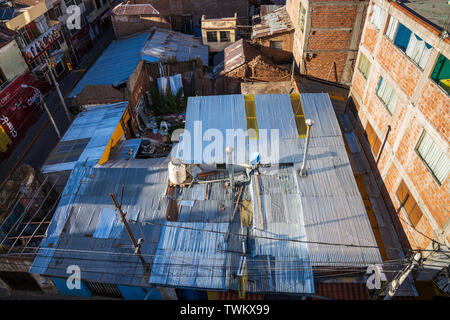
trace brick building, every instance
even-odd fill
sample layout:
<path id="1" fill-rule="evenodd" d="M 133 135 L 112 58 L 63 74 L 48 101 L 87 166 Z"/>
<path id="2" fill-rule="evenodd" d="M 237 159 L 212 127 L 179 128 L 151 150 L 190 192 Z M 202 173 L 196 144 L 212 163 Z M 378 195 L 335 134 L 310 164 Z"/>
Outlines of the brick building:
<path id="1" fill-rule="evenodd" d="M 449 181 L 447 177 L 450 166 L 449 134 L 450 88 L 448 82 L 450 78 L 450 40 L 448 36 L 448 19 L 450 8 L 446 1 L 431 0 L 427 1 L 402 1 L 370 0 L 350 92 L 350 108 L 357 117 L 368 141 L 380 179 L 379 183 L 385 187 L 386 197 L 391 203 L 391 211 L 398 233 L 403 235 L 403 247 L 409 246 L 415 249 L 435 249 L 437 244 L 448 247 L 450 241 L 449 204 Z"/>
<path id="2" fill-rule="evenodd" d="M 302 74 L 325 80 L 350 85 L 354 67 L 354 62 L 359 43 L 366 10 L 368 4 L 368 0 L 287 0 L 286 9 L 295 27 L 293 53 L 297 66 Z"/>
<path id="3" fill-rule="evenodd" d="M 115 35 L 118 38 L 129 36 L 142 31 L 148 31 L 153 26 L 166 29 L 171 29 L 171 26 L 151 4 L 139 4 L 121 3 L 112 10 L 111 19 Z"/>
<path id="4" fill-rule="evenodd" d="M 285 5 L 284 6 L 266 14 L 262 14 L 264 10 L 261 10 L 261 16 L 253 19 L 252 32 L 252 40 L 259 45 L 262 52 L 273 59 L 277 63 L 288 63 L 292 61 L 292 52 L 294 32 L 293 25 L 289 16 L 286 11 Z"/>
<path id="5" fill-rule="evenodd" d="M 237 13 L 240 24 L 247 24 L 249 15 L 249 5 L 248 0 L 189 0 L 130 0 L 131 3 L 149 3 L 155 7 L 165 19 L 171 23 L 173 30 L 194 34 L 198 37 L 201 37 L 201 18 L 203 14 L 210 18 L 233 17 L 235 13 Z"/>

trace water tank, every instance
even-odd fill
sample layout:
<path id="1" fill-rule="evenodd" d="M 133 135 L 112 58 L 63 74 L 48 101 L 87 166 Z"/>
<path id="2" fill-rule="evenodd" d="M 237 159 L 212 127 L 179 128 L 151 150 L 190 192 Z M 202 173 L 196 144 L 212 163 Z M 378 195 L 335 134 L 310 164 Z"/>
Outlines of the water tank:
<path id="1" fill-rule="evenodd" d="M 186 166 L 179 159 L 175 159 L 168 163 L 169 179 L 172 184 L 179 185 L 185 181 L 186 179 Z"/>

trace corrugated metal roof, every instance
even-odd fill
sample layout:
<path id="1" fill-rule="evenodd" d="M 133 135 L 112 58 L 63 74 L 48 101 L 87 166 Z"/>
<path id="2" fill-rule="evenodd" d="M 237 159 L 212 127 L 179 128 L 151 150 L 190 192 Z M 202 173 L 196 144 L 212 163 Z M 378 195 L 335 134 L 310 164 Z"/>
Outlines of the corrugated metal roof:
<path id="1" fill-rule="evenodd" d="M 152 34 L 141 51 L 142 57 L 145 61 L 151 62 L 160 61 L 165 62 L 172 59 L 176 59 L 178 61 L 189 61 L 199 57 L 204 65 L 208 67 L 208 46 L 203 45 L 200 39 L 193 36 L 165 29 L 161 29 L 155 27 Z"/>
<path id="2" fill-rule="evenodd" d="M 256 281 L 248 288 L 252 292 L 314 293 L 312 269 L 308 252 L 308 245 L 305 243 L 282 240 L 307 240 L 301 208 L 300 198 L 295 186 L 295 173 L 292 167 L 267 172 L 260 176 L 262 216 L 264 220 L 264 230 L 260 215 L 256 191 L 257 186 L 253 176 L 251 185 L 253 202 L 253 247 L 250 251 L 251 258 L 256 258 L 249 270 L 249 277 Z M 267 269 L 267 274 L 258 274 L 253 270 L 261 270 L 265 265 Z M 266 263 L 262 257 L 267 257 Z M 284 239 L 277 241 L 272 239 Z M 260 237 L 268 237 L 269 239 Z"/>
<path id="3" fill-rule="evenodd" d="M 136 255 L 134 255 L 129 237 L 123 228 L 112 237 L 110 231 L 107 238 L 102 237 L 104 232 L 96 231 L 99 227 L 99 223 L 104 227 L 107 223 L 101 220 L 103 210 L 114 210 L 114 205 L 109 195 L 113 192 L 120 201 L 122 186 L 124 186 L 124 195 L 122 201 L 122 210 L 126 212 L 130 227 L 136 238 L 144 238 L 146 243 L 142 245 L 142 254 L 147 255 L 154 255 L 157 247 L 165 214 L 165 203 L 161 200 L 167 187 L 167 167 L 161 168 L 159 159 L 135 159 L 129 162 L 127 167 L 116 168 L 113 164 L 108 167 L 88 167 L 78 164 L 71 174 L 69 181 L 64 190 L 60 202 L 30 272 L 66 277 L 65 269 L 72 264 L 79 265 L 84 279 L 92 281 L 130 285 L 147 285 L 145 280 L 142 280 L 142 267 Z M 144 225 L 145 221 L 153 223 L 157 225 Z M 151 264 L 151 259 L 147 260 Z"/>
<path id="4" fill-rule="evenodd" d="M 225 72 L 229 72 L 242 65 L 252 60 L 256 57 L 262 53 L 247 41 L 242 38 L 226 47 L 223 51 L 219 53 L 214 56 L 214 65 L 213 74 L 216 75 L 223 71 Z"/>
<path id="5" fill-rule="evenodd" d="M 236 152 L 233 153 L 233 162 L 237 164 L 248 163 L 248 157 L 253 147 L 262 154 L 262 163 L 274 163 L 272 159 L 277 160 L 276 151 L 279 156 L 279 163 L 289 163 L 302 161 L 305 140 L 298 138 L 295 120 L 289 95 L 276 94 L 278 95 L 254 95 L 258 132 L 261 136 L 256 140 L 250 140 L 246 139 L 244 152 L 239 153 L 237 138 L 231 144 Z M 186 132 L 190 133 L 192 139 L 181 137 L 181 141 L 175 153 L 186 163 L 224 163 L 225 157 L 224 153 L 210 154 L 201 152 L 211 143 L 203 140 L 203 133 L 210 129 L 219 130 L 225 139 L 228 129 L 241 130 L 247 131 L 244 95 L 225 95 L 217 96 L 189 97 L 186 115 Z M 315 124 L 312 130 L 310 143 L 311 147 L 322 146 L 344 146 L 344 144 L 338 123 L 328 94 L 300 94 L 305 116 L 314 120 Z M 277 144 L 270 145 L 271 140 L 277 136 L 270 134 L 272 129 L 279 130 L 279 149 Z M 194 136 L 195 126 L 199 124 L 201 121 L 202 134 Z M 262 129 L 267 129 L 267 140 L 264 140 L 264 133 Z M 274 147 L 274 153 L 270 152 L 270 147 Z"/>
<path id="6" fill-rule="evenodd" d="M 140 52 L 144 46 L 149 35 L 148 33 L 121 40 L 116 40 L 112 42 L 94 64 L 86 73 L 69 95 L 69 98 L 74 98 L 83 90 L 85 86 L 90 85 L 107 84 L 117 86 L 127 81 L 140 61 Z"/>
<path id="7" fill-rule="evenodd" d="M 263 37 L 293 30 L 293 25 L 289 16 L 286 10 L 285 5 L 283 7 L 265 15 L 260 18 L 260 23 L 253 25 L 252 30 L 252 39 L 259 38 Z"/>
<path id="8" fill-rule="evenodd" d="M 77 163 L 81 163 L 88 161 L 95 163 L 100 160 L 110 139 L 125 111 L 129 102 L 121 102 L 119 103 L 89 107 L 87 111 L 79 113 L 58 144 L 47 159 L 42 168 L 42 173 L 47 173 L 72 170 Z"/>
<path id="9" fill-rule="evenodd" d="M 241 217 L 238 213 L 230 226 L 234 207 L 229 188 L 218 182 L 211 184 L 208 197 L 205 184 L 194 184 L 173 195 L 175 200 L 192 200 L 181 205 L 177 222 L 165 221 L 168 200 L 164 197 L 167 187 L 167 158 L 128 161 L 124 160 L 111 161 L 98 168 L 78 165 L 73 171 L 38 255 L 31 269 L 32 273 L 64 277 L 67 265 L 80 264 L 83 279 L 109 283 L 144 286 L 152 285 L 219 290 L 238 290 L 236 274 L 243 251 L 241 239 L 247 239 L 247 293 L 314 293 L 313 267 L 336 265 L 349 265 L 363 268 L 369 264 L 382 264 L 378 249 L 326 245 L 313 242 L 377 246 L 360 194 L 353 177 L 343 140 L 330 100 L 325 94 L 301 94 L 304 113 L 315 120 L 307 165 L 308 177 L 299 177 L 298 170 L 302 156 L 304 139 L 298 138 L 290 119 L 293 115 L 291 103 L 288 95 L 255 96 L 255 111 L 262 128 L 282 128 L 283 143 L 295 152 L 292 163 L 264 168 L 259 176 L 262 213 L 259 212 L 255 178 L 252 177 L 242 199 L 251 200 L 253 225 L 249 231 L 241 229 Z M 203 120 L 204 129 L 215 128 L 222 132 L 229 128 L 246 128 L 244 99 L 242 95 L 192 97 L 188 104 L 186 128 L 193 127 L 194 120 Z M 141 249 L 151 269 L 150 279 L 143 279 L 143 270 L 138 258 L 134 255 L 126 232 L 113 233 L 113 221 L 102 221 L 103 211 L 114 208 L 109 193 L 115 193 L 119 198 L 124 185 L 123 209 L 135 237 L 145 239 Z M 225 242 L 225 235 L 231 226 L 230 240 Z M 260 213 L 265 221 L 263 231 Z"/>

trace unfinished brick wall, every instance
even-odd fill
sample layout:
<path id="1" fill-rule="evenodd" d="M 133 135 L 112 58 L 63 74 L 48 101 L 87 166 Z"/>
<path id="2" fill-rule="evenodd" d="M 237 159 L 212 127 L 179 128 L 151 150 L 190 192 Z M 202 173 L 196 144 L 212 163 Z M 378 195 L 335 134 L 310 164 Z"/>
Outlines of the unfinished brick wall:
<path id="1" fill-rule="evenodd" d="M 308 41 L 308 50 L 346 50 L 348 47 L 350 42 L 351 34 L 348 30 L 344 31 L 336 31 L 332 32 L 328 30 L 319 30 L 311 32 Z"/>
<path id="2" fill-rule="evenodd" d="M 407 215 L 403 210 L 399 210 L 400 204 L 395 194 L 399 185 L 401 180 L 401 175 L 394 163 L 390 168 L 384 180 L 385 184 L 388 191 L 393 204 L 396 211 L 396 215 L 399 217 L 399 221 L 403 230 L 405 233 L 410 245 L 413 249 L 422 248 L 426 248 L 431 241 L 426 237 L 433 238 L 433 231 L 431 226 L 428 220 L 424 217 L 422 217 L 416 226 L 416 232 L 413 228 L 409 223 Z"/>
<path id="3" fill-rule="evenodd" d="M 420 110 L 432 124 L 435 129 L 448 141 L 450 140 L 450 100 L 447 94 L 443 92 L 443 90 L 436 85 L 432 80 L 428 79 L 426 83 L 425 87 L 419 100 L 417 106 Z M 431 109 L 430 106 L 434 106 Z"/>
<path id="4" fill-rule="evenodd" d="M 377 56 L 377 60 L 382 67 L 386 70 L 399 86 L 404 93 L 410 98 L 411 98 L 415 90 L 421 75 L 421 71 L 403 52 L 390 42 L 387 38 L 383 37 L 381 41 Z"/>
<path id="5" fill-rule="evenodd" d="M 362 100 L 364 96 L 364 92 L 367 82 L 367 81 L 363 76 L 361 72 L 356 68 L 355 67 L 354 76 L 354 77 L 352 85 L 352 91 L 356 93 L 358 98 L 361 100 Z"/>
<path id="6" fill-rule="evenodd" d="M 340 6 L 338 4 L 339 1 L 333 1 L 337 4 L 329 5 L 313 5 L 312 10 L 311 28 L 330 28 L 353 27 L 356 17 L 356 6 L 348 5 L 345 4 Z M 344 2 L 348 3 L 353 1 L 343 0 L 339 2 Z M 312 1 L 313 4 L 316 1 Z"/>
<path id="7" fill-rule="evenodd" d="M 352 56 L 349 56 L 351 47 L 351 40 L 353 36 L 353 32 L 357 32 L 359 41 L 361 30 L 358 28 L 355 29 L 356 21 L 362 17 L 362 15 L 358 16 L 358 5 L 362 2 L 358 1 L 348 0 L 314 1 L 315 0 L 302 1 L 306 11 L 304 36 L 298 24 L 298 13 L 301 0 L 291 0 L 287 2 L 287 10 L 295 27 L 295 33 L 299 40 L 299 44 L 294 40 L 293 52 L 294 58 L 297 64 L 306 75 L 330 81 L 349 84 L 350 80 L 348 76 L 348 71 L 352 71 L 353 67 Z M 348 65 L 346 74 L 344 74 L 346 62 Z M 303 55 L 299 54 L 303 50 Z M 315 55 L 312 59 L 310 55 Z"/>
<path id="8" fill-rule="evenodd" d="M 329 81 L 338 82 L 341 78 L 344 67 L 347 57 L 347 52 L 341 52 L 339 53 L 335 52 L 322 52 L 318 53 L 315 53 L 311 60 L 309 62 L 306 58 L 305 63 L 306 67 L 307 75 Z"/>
<path id="9" fill-rule="evenodd" d="M 368 23 L 366 29 L 365 34 L 361 42 L 362 46 L 363 46 L 368 49 L 369 52 L 373 54 L 375 49 L 375 46 L 379 32 L 372 24 Z"/>
<path id="10" fill-rule="evenodd" d="M 443 185 L 439 185 L 430 172 L 415 150 L 417 144 L 423 131 L 422 127 L 416 119 L 412 118 L 404 135 L 396 154 L 399 161 L 413 183 L 420 196 L 438 224 L 442 228 L 449 217 L 449 212 L 450 200 L 448 196 L 449 184 L 449 178 L 444 181 Z"/>
<path id="11" fill-rule="evenodd" d="M 267 56 L 272 58 L 275 63 L 283 63 L 291 61 L 292 57 L 293 45 L 293 31 L 289 31 L 281 34 L 263 38 L 259 39 L 255 42 L 261 46 L 259 48 L 261 52 Z M 283 45 L 282 49 L 276 49 L 270 48 L 270 41 L 283 41 Z"/>

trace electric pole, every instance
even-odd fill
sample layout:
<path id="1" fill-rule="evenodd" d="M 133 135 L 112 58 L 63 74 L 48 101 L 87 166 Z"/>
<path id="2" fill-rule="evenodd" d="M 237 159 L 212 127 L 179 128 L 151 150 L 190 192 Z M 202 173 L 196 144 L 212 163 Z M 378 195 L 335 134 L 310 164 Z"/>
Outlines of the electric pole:
<path id="1" fill-rule="evenodd" d="M 42 94 L 39 89 L 36 88 L 32 86 L 24 84 L 22 84 L 21 87 L 24 88 L 29 88 L 27 87 L 34 89 L 39 95 L 40 101 L 47 113 L 51 122 L 52 123 L 57 134 L 59 139 L 61 139 L 61 135 L 59 130 L 53 118 L 53 117 L 48 108 Z"/>
<path id="2" fill-rule="evenodd" d="M 114 194 L 112 193 L 111 192 L 110 197 L 111 197 L 124 225 L 127 232 L 132 242 L 135 249 L 134 253 L 138 256 L 141 261 L 144 270 L 145 276 L 148 276 L 150 269 L 148 264 L 145 260 L 142 254 L 140 249 L 142 241 L 140 238 L 137 242 L 132 233 L 132 232 L 125 217 L 125 213 L 122 211 L 121 206 L 118 202 Z"/>
<path id="3" fill-rule="evenodd" d="M 387 287 L 388 291 L 384 299 L 385 300 L 391 300 L 400 286 L 408 276 L 409 274 L 420 261 L 422 258 L 421 252 L 417 252 L 414 256 L 412 260 L 394 279 L 389 283 Z"/>

